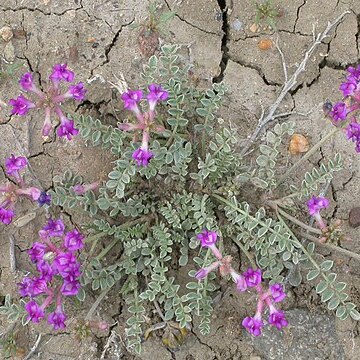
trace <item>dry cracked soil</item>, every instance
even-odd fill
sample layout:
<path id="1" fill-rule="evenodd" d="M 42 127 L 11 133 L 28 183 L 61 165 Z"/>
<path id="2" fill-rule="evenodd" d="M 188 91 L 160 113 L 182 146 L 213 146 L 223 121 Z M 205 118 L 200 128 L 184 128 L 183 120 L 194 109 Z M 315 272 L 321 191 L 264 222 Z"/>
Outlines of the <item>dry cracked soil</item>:
<path id="1" fill-rule="evenodd" d="M 253 0 L 159 0 L 159 11 L 175 10 L 176 15 L 167 25 L 168 35 L 159 41 L 182 44 L 189 62 L 193 64 L 200 86 L 222 81 L 227 85 L 226 107 L 221 116 L 237 126 L 239 135 L 244 141 L 254 128 L 263 108 L 267 109 L 275 100 L 285 79 L 280 56 L 274 45 L 276 40 L 283 51 L 290 75 L 294 72 L 313 40 L 313 32 L 323 31 L 327 24 L 345 11 L 350 11 L 311 56 L 307 68 L 281 104 L 280 112 L 312 112 L 306 117 L 295 114 L 287 117 L 296 122 L 296 131 L 306 136 L 313 145 L 332 127 L 324 119 L 321 108 L 325 100 L 335 101 L 339 98 L 338 87 L 348 65 L 359 63 L 360 35 L 360 0 L 273 0 L 280 12 L 275 32 L 265 26 L 254 29 L 255 8 Z M 42 124 L 42 118 L 28 116 L 23 118 L 12 116 L 4 103 L 19 94 L 18 76 L 26 71 L 34 72 L 39 80 L 48 74 L 54 63 L 67 62 L 89 89 L 87 99 L 73 111 L 102 117 L 106 122 L 115 124 L 114 109 L 120 109 L 119 96 L 108 82 L 123 76 L 130 88 L 136 87 L 142 65 L 146 60 L 138 46 L 138 30 L 130 26 L 147 18 L 149 1 L 130 0 L 0 0 L 0 29 L 8 25 L 13 35 L 12 39 L 0 38 L 1 67 L 0 90 L 0 160 L 14 153 L 28 156 L 31 168 L 30 181 L 46 189 L 52 188 L 52 176 L 60 175 L 67 169 L 83 174 L 87 183 L 105 177 L 111 159 L 107 153 L 88 147 L 79 139 L 69 142 L 55 141 L 43 142 L 39 135 Z M 285 304 L 291 326 L 282 332 L 266 329 L 260 338 L 253 339 L 241 328 L 241 320 L 251 308 L 253 299 L 243 300 L 230 291 L 215 306 L 210 336 L 203 336 L 194 328 L 178 351 L 169 351 L 156 336 L 143 343 L 143 354 L 138 356 L 128 353 L 124 346 L 124 325 L 126 310 L 117 295 L 110 293 L 98 307 L 95 316 L 114 324 L 108 332 L 95 334 L 79 342 L 74 337 L 71 324 L 66 331 L 51 332 L 47 326 L 28 326 L 17 333 L 18 351 L 14 358 L 22 360 L 29 352 L 41 332 L 41 341 L 27 359 L 55 360 L 92 359 L 204 360 L 269 359 L 300 360 L 311 359 L 360 360 L 359 324 L 349 319 L 341 322 L 321 304 L 311 284 L 305 284 L 290 293 Z M 352 241 L 343 245 L 360 254 L 359 229 L 348 227 L 349 210 L 360 204 L 360 161 L 352 146 L 339 134 L 311 158 L 306 167 L 328 158 L 335 149 L 343 155 L 346 169 L 332 181 L 329 192 L 336 205 L 326 214 L 344 220 L 346 232 Z M 41 226 L 43 219 L 42 214 L 22 227 L 0 227 L 0 302 L 7 293 L 18 299 L 16 284 L 28 267 L 25 250 L 29 247 L 29 241 Z M 360 263 L 323 250 L 322 257 L 334 259 L 339 277 L 347 280 L 352 301 L 360 307 Z M 84 317 L 91 305 L 91 298 L 84 305 L 74 304 L 73 314 L 78 318 Z M 9 258 L 10 236 L 14 238 L 16 269 L 11 266 Z M 62 213 L 67 222 L 76 223 L 81 220 L 76 213 Z M 18 211 L 20 216 L 33 211 L 25 202 Z M 9 327 L 5 319 L 0 319 L 0 335 Z M 271 40 L 273 47 L 262 49 L 258 42 Z M 0 180 L 5 180 L 4 169 L 0 167 Z"/>

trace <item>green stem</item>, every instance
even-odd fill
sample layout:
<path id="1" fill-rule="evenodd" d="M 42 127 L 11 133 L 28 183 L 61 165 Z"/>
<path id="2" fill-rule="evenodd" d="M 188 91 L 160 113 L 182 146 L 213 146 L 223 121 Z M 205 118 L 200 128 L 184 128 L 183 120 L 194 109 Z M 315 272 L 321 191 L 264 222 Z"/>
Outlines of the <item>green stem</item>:
<path id="1" fill-rule="evenodd" d="M 276 211 L 289 220 L 295 224 L 311 232 L 316 234 L 321 235 L 323 234 L 321 230 L 319 229 L 314 228 L 302 222 L 289 214 L 280 208 L 280 205 L 273 201 L 268 201 L 267 204 Z"/>
<path id="2" fill-rule="evenodd" d="M 107 235 L 105 232 L 101 232 L 86 238 L 85 243 L 90 243 L 88 242 L 96 241 L 103 237 Z"/>
<path id="3" fill-rule="evenodd" d="M 117 229 L 120 230 L 125 230 L 134 226 L 140 223 L 148 221 L 148 220 L 152 217 L 147 215 L 140 218 L 130 221 L 118 226 Z M 101 253 L 95 258 L 98 260 L 102 259 L 117 243 L 120 239 L 118 238 L 114 238 L 112 242 L 105 248 L 101 251 Z"/>
<path id="4" fill-rule="evenodd" d="M 93 314 L 100 303 L 109 291 L 110 291 L 111 287 L 108 288 L 102 291 L 96 300 L 93 304 L 86 316 L 85 319 L 86 320 L 90 320 Z"/>
<path id="5" fill-rule="evenodd" d="M 276 186 L 277 187 L 282 183 L 283 183 L 288 176 L 295 170 L 305 161 L 311 157 L 318 149 L 334 135 L 341 129 L 337 127 L 335 127 L 327 134 L 316 144 L 301 158 L 292 166 L 290 168 L 279 180 Z"/>

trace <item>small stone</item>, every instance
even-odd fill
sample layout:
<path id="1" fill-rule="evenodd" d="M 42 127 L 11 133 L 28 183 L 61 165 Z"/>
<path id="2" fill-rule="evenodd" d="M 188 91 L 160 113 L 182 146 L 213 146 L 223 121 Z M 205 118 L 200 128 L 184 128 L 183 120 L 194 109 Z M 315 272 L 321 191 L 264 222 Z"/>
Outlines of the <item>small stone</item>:
<path id="1" fill-rule="evenodd" d="M 13 42 L 8 42 L 5 47 L 4 49 L 4 53 L 3 53 L 5 60 L 12 63 L 15 59 L 15 49 L 12 43 Z"/>
<path id="2" fill-rule="evenodd" d="M 254 23 L 250 26 L 249 30 L 254 33 L 256 33 L 258 31 L 259 27 L 256 23 Z"/>
<path id="3" fill-rule="evenodd" d="M 0 29 L 0 35 L 4 41 L 8 42 L 9 41 L 10 41 L 13 36 L 13 33 L 11 28 L 7 26 L 5 26 Z"/>
<path id="4" fill-rule="evenodd" d="M 243 24 L 239 19 L 235 19 L 232 24 L 233 27 L 235 31 L 239 31 L 242 30 L 243 26 Z"/>
<path id="5" fill-rule="evenodd" d="M 351 227 L 356 228 L 360 226 L 360 207 L 355 207 L 351 209 L 349 215 L 349 223 Z"/>
<path id="6" fill-rule="evenodd" d="M 273 44 L 272 40 L 270 39 L 261 39 L 258 43 L 258 45 L 259 49 L 264 50 L 268 50 L 272 48 Z"/>
<path id="7" fill-rule="evenodd" d="M 250 359 L 248 360 L 261 360 L 261 357 L 257 356 L 250 356 Z"/>

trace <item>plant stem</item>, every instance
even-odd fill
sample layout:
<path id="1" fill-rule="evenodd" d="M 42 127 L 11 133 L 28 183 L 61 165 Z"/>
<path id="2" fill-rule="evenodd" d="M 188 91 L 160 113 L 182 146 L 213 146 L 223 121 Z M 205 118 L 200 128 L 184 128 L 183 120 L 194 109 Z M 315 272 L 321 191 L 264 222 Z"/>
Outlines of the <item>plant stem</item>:
<path id="1" fill-rule="evenodd" d="M 85 243 L 90 243 L 88 242 L 96 241 L 105 236 L 106 235 L 108 235 L 104 232 L 101 232 L 86 238 Z"/>
<path id="2" fill-rule="evenodd" d="M 321 230 L 319 229 L 314 228 L 302 222 L 281 209 L 279 204 L 273 201 L 268 201 L 267 204 L 276 211 L 280 213 L 281 215 L 289 220 L 295 224 L 311 232 L 316 234 L 321 235 L 323 234 Z"/>
<path id="3" fill-rule="evenodd" d="M 152 216 L 147 215 L 140 218 L 136 219 L 132 221 L 127 222 L 118 226 L 117 229 L 124 230 L 125 230 L 140 223 L 148 221 L 151 217 Z M 114 238 L 112 242 L 105 248 L 101 251 L 101 253 L 95 258 L 98 260 L 102 259 L 116 244 L 120 239 L 121 238 Z"/>
<path id="4" fill-rule="evenodd" d="M 276 186 L 277 187 L 282 183 L 283 183 L 288 176 L 295 170 L 305 161 L 309 158 L 326 142 L 341 129 L 337 127 L 335 127 L 327 134 L 316 144 L 301 158 L 294 164 L 290 168 L 279 180 Z"/>
<path id="5" fill-rule="evenodd" d="M 110 287 L 102 291 L 96 300 L 93 304 L 86 316 L 85 319 L 86 320 L 92 319 L 91 318 L 92 316 L 98 306 L 103 299 L 110 290 L 112 288 Z"/>
<path id="6" fill-rule="evenodd" d="M 299 232 L 299 235 L 315 243 L 320 246 L 328 249 L 328 250 L 336 252 L 345 256 L 347 256 L 357 260 L 358 261 L 360 261 L 360 254 L 355 253 L 351 251 L 329 243 L 323 243 L 317 238 L 305 232 Z"/>

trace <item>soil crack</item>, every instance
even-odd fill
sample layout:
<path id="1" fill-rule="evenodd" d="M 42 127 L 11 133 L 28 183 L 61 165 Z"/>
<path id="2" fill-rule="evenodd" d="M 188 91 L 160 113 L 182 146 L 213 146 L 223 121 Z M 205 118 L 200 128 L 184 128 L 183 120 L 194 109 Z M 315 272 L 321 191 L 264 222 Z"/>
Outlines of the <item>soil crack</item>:
<path id="1" fill-rule="evenodd" d="M 217 0 L 219 6 L 222 12 L 222 26 L 223 36 L 221 40 L 221 46 L 222 56 L 220 64 L 220 74 L 217 76 L 213 78 L 213 83 L 219 83 L 223 80 L 225 71 L 227 67 L 229 58 L 229 50 L 228 45 L 229 35 L 228 12 L 228 7 L 226 3 L 226 0 Z"/>

